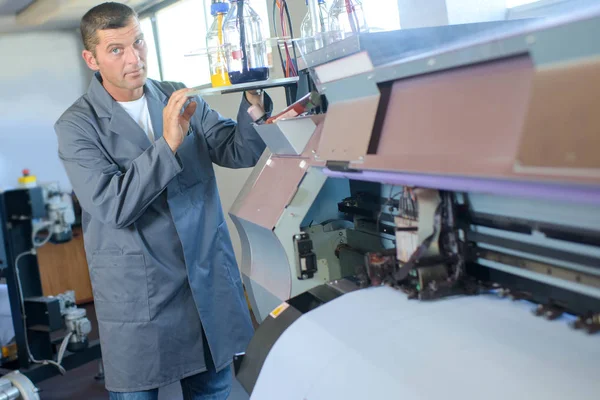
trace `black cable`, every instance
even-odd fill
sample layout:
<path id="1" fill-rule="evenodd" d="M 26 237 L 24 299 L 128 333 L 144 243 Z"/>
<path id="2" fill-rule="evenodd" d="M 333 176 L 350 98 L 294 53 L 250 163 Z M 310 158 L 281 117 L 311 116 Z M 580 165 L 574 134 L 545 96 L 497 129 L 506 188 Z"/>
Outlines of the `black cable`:
<path id="1" fill-rule="evenodd" d="M 248 56 L 246 53 L 246 40 L 245 25 L 243 16 L 244 0 L 240 0 L 238 3 L 238 16 L 240 35 L 240 44 L 242 55 L 242 64 L 243 62 L 242 70 L 243 68 L 242 74 L 249 72 Z"/>
<path id="2" fill-rule="evenodd" d="M 273 7 L 272 18 L 273 28 L 275 33 L 275 37 L 278 37 L 277 27 L 276 16 L 277 4 L 277 0 L 273 0 Z M 282 69 L 282 71 L 285 77 L 287 77 L 285 71 L 285 64 L 281 50 L 280 44 L 278 42 L 277 45 L 276 45 L 280 60 Z"/>
<path id="3" fill-rule="evenodd" d="M 376 232 L 378 233 L 380 230 L 381 217 L 385 208 L 390 204 L 394 198 L 403 193 L 403 191 L 400 191 L 392 195 L 394 187 L 393 184 L 390 188 L 390 192 L 389 196 L 382 207 L 381 207 L 376 220 Z"/>
<path id="4" fill-rule="evenodd" d="M 395 282 L 400 282 L 404 280 L 409 274 L 409 273 L 414 267 L 416 263 L 430 246 L 437 234 L 441 228 L 441 224 L 442 202 L 440 202 L 436 208 L 434 215 L 433 232 L 426 238 L 422 242 L 413 253 L 407 262 L 403 265 L 395 272 L 394 276 Z"/>

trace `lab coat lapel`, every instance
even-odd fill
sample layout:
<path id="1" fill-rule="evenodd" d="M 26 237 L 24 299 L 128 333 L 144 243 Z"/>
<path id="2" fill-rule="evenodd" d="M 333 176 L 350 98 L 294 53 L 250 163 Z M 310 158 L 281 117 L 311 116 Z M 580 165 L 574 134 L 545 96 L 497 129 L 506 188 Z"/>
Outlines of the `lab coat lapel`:
<path id="1" fill-rule="evenodd" d="M 125 138 L 131 142 L 139 146 L 142 150 L 146 150 L 151 144 L 149 139 L 143 130 L 130 116 L 121 105 L 114 101 L 113 106 L 113 110 L 110 122 L 110 130 L 115 133 Z"/>
<path id="2" fill-rule="evenodd" d="M 145 89 L 149 111 L 154 131 L 155 140 L 159 139 L 163 133 L 163 110 L 168 102 L 168 98 L 152 80 L 148 80 Z"/>
<path id="3" fill-rule="evenodd" d="M 146 150 L 151 144 L 146 134 L 143 130 L 127 113 L 124 108 L 115 101 L 102 85 L 102 79 L 99 73 L 95 73 L 88 90 L 88 97 L 98 116 L 102 118 L 110 118 L 109 130 L 135 144 L 142 150 Z"/>

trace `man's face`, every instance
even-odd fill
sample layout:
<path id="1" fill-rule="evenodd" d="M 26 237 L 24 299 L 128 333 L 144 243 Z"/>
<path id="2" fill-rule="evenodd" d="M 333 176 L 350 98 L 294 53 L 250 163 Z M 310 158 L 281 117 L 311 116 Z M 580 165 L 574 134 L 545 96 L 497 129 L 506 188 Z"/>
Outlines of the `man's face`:
<path id="1" fill-rule="evenodd" d="M 147 47 L 137 18 L 132 18 L 126 27 L 115 29 L 101 30 L 97 32 L 98 43 L 94 54 L 88 51 L 84 51 L 83 56 L 90 68 L 101 73 L 104 85 L 109 91 L 113 90 L 119 92 L 133 91 L 144 86 L 147 75 L 146 59 L 147 53 Z"/>

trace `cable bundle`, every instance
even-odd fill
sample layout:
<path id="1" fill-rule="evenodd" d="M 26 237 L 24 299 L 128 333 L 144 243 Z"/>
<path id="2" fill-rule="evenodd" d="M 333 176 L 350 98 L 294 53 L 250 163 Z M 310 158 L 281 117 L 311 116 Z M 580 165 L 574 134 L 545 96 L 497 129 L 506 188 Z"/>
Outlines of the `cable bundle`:
<path id="1" fill-rule="evenodd" d="M 285 77 L 289 77 L 298 76 L 296 64 L 297 57 L 295 47 L 292 46 L 293 60 L 290 51 L 286 37 L 288 37 L 287 32 L 289 27 L 289 36 L 290 40 L 294 38 L 292 24 L 286 0 L 273 0 L 273 4 L 272 23 L 277 37 L 277 32 L 276 11 L 279 10 L 279 17 L 282 34 L 283 42 L 285 49 L 285 62 L 279 42 L 277 47 L 281 62 L 282 69 Z"/>

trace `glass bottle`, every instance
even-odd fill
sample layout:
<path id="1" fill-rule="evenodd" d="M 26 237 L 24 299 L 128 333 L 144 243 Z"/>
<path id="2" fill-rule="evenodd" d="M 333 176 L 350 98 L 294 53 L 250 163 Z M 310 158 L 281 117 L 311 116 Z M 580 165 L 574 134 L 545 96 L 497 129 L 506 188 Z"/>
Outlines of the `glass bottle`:
<path id="1" fill-rule="evenodd" d="M 319 21 L 321 28 L 321 32 L 327 32 L 329 29 L 329 17 L 326 5 L 325 0 L 318 0 Z M 305 16 L 302 22 L 301 27 L 301 38 L 308 38 L 313 36 L 316 34 L 313 30 L 310 12 L 310 9 Z M 308 0 L 306 0 L 306 4 L 308 7 Z"/>
<path id="2" fill-rule="evenodd" d="M 211 7 L 211 14 L 214 19 L 206 38 L 206 43 L 208 51 L 209 62 L 212 87 L 218 87 L 231 85 L 228 73 L 223 32 L 223 26 L 224 20 L 229 9 L 229 3 L 224 0 L 213 0 Z"/>
<path id="3" fill-rule="evenodd" d="M 267 46 L 262 34 L 262 22 L 260 18 L 250 5 L 248 0 L 231 0 L 231 6 L 224 22 L 223 31 L 226 45 L 228 75 L 231 83 L 235 84 L 265 80 L 269 78 L 269 67 Z"/>
<path id="4" fill-rule="evenodd" d="M 334 0 L 329 12 L 329 29 L 331 32 L 335 32 L 336 39 L 343 39 L 355 34 L 368 32 L 369 28 L 366 19 L 361 0 Z"/>
<path id="5" fill-rule="evenodd" d="M 323 47 L 324 39 L 327 43 L 326 37 L 327 39 L 326 33 L 329 29 L 328 19 L 329 17 L 325 2 L 325 0 L 318 0 L 319 32 L 314 32 L 314 27 L 312 23 L 310 8 L 302 21 L 301 28 L 301 39 L 297 43 L 302 53 L 306 54 L 319 49 Z M 305 1 L 308 7 L 308 0 Z"/>

